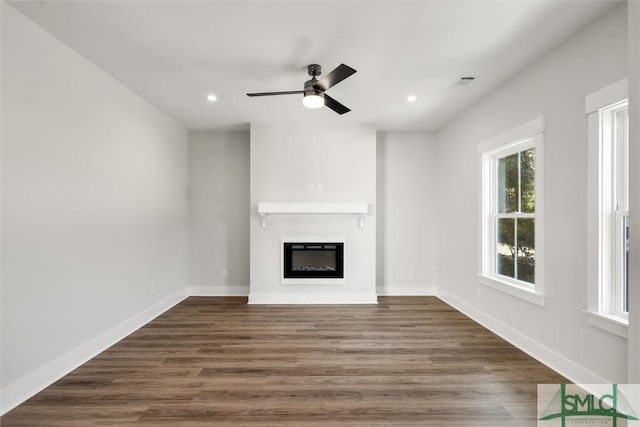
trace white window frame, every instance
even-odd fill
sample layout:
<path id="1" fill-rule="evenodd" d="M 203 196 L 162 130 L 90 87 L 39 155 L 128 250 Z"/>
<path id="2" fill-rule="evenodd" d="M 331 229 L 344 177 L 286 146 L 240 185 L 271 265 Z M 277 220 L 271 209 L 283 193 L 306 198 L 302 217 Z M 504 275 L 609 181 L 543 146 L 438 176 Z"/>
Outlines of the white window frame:
<path id="1" fill-rule="evenodd" d="M 540 306 L 545 305 L 544 284 L 544 169 L 544 120 L 541 116 L 478 145 L 478 151 L 481 175 L 480 186 L 481 201 L 479 278 L 479 282 L 484 285 Z M 497 186 L 496 179 L 497 175 L 496 170 L 497 159 L 519 152 L 524 151 L 534 147 L 536 151 L 536 169 L 535 176 L 536 206 L 534 215 L 521 213 L 507 216 L 530 217 L 535 217 L 535 247 L 536 251 L 535 268 L 535 285 L 500 275 L 495 272 L 496 237 L 495 222 L 495 193 Z"/>
<path id="2" fill-rule="evenodd" d="M 588 292 L 587 305 L 588 323 L 621 337 L 627 338 L 628 322 L 628 314 L 623 312 L 618 304 L 622 297 L 617 283 L 621 283 L 623 275 L 624 255 L 622 241 L 622 222 L 625 214 L 628 218 L 628 188 L 622 188 L 619 171 L 621 167 L 617 160 L 621 157 L 615 153 L 619 149 L 614 127 L 615 112 L 628 107 L 628 79 L 624 79 L 588 95 L 585 99 L 585 111 L 588 123 L 588 248 L 587 256 Z M 628 152 L 621 155 L 627 159 L 620 164 L 625 165 L 628 160 Z M 621 172 L 628 175 L 628 169 Z"/>

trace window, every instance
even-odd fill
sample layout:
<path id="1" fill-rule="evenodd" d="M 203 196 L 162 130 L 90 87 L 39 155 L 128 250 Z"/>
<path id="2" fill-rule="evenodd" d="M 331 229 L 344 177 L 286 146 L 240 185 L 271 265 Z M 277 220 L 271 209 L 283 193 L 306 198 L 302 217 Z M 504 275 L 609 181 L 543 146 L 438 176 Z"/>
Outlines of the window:
<path id="1" fill-rule="evenodd" d="M 492 252 L 495 256 L 495 273 L 501 276 L 530 284 L 535 284 L 535 148 L 529 146 L 533 145 L 533 138 L 516 145 L 524 150 L 508 155 L 495 154 L 493 164 L 495 170 L 491 172 L 495 177 L 497 185 L 496 198 L 492 202 L 492 223 L 495 228 L 495 246 Z"/>
<path id="2" fill-rule="evenodd" d="M 543 122 L 540 118 L 480 145 L 479 152 L 481 159 L 482 181 L 482 237 L 480 282 L 489 286 L 540 305 L 544 304 L 541 273 L 541 216 L 542 138 Z"/>
<path id="3" fill-rule="evenodd" d="M 628 240 L 629 232 L 628 209 L 628 108 L 626 79 L 586 96 L 586 113 L 588 117 L 589 135 L 589 215 L 588 280 L 588 303 L 589 323 L 626 338 L 628 319 Z"/>
<path id="4" fill-rule="evenodd" d="M 612 289 L 611 312 L 615 315 L 628 317 L 628 238 L 629 234 L 628 209 L 628 100 L 622 103 L 602 110 L 603 117 L 602 122 L 609 122 L 611 127 L 611 134 L 610 139 L 603 135 L 603 142 L 610 144 L 612 152 L 612 160 L 611 181 L 613 197 L 611 208 L 612 212 L 612 225 L 613 267 L 614 275 Z"/>

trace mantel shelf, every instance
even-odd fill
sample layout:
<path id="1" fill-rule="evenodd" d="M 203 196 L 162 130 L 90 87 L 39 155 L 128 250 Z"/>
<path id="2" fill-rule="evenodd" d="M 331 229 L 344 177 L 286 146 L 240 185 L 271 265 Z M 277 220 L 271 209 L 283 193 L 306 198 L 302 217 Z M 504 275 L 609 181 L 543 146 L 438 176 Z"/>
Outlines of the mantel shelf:
<path id="1" fill-rule="evenodd" d="M 266 217 L 269 215 L 284 215 L 313 214 L 330 215 L 334 214 L 353 215 L 359 216 L 359 227 L 364 230 L 364 219 L 367 215 L 369 210 L 367 203 L 282 203 L 262 202 L 258 204 L 258 213 L 260 217 L 262 229 L 266 229 L 267 225 Z"/>

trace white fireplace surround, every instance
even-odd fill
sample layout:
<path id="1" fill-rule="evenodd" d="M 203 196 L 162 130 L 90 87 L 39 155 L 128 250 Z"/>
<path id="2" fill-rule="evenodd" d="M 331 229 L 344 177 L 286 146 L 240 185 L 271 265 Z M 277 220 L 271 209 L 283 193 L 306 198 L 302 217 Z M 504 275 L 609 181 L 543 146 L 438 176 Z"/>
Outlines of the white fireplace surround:
<path id="1" fill-rule="evenodd" d="M 333 284 L 343 284 L 347 283 L 348 272 L 346 238 L 344 237 L 324 237 L 282 237 L 280 245 L 280 271 L 281 284 L 285 285 L 308 284 L 312 285 Z M 343 243 L 345 248 L 343 256 L 344 272 L 344 278 L 284 278 L 284 243 Z"/>
<path id="2" fill-rule="evenodd" d="M 331 125 L 303 123 L 250 123 L 250 281 L 249 304 L 376 304 L 376 230 L 377 136 L 375 126 L 370 124 L 336 123 Z M 298 284 L 282 283 L 282 236 L 294 239 L 343 236 L 347 242 L 344 252 L 345 283 L 329 283 L 319 278 L 310 283 Z"/>

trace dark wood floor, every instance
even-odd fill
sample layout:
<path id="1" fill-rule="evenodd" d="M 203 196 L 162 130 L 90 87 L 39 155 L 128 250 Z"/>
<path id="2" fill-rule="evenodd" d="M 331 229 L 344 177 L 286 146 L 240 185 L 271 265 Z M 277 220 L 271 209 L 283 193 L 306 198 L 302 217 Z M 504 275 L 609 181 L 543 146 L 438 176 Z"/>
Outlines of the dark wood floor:
<path id="1" fill-rule="evenodd" d="M 333 426 L 349 425 L 512 426 L 536 426 L 536 384 L 568 381 L 434 297 L 382 297 L 379 305 L 326 305 L 266 306 L 246 305 L 246 298 L 191 297 L 2 417 L 1 426 L 124 426 L 268 425 Z"/>

